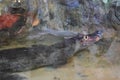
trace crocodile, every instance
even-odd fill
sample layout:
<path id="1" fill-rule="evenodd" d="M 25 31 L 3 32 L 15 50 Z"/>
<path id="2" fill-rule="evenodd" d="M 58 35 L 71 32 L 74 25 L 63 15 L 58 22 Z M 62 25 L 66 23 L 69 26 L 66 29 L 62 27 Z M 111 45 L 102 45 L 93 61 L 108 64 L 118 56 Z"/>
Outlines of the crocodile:
<path id="1" fill-rule="evenodd" d="M 102 37 L 102 31 L 97 31 L 91 34 L 83 35 L 85 34 L 80 34 L 80 33 L 75 36 L 71 38 L 67 38 L 66 40 L 66 38 L 62 41 L 48 46 L 46 45 L 41 45 L 43 44 L 28 46 L 30 47 L 17 48 L 2 50 L 0 50 L 0 72 L 17 72 L 26 71 L 39 68 L 41 67 L 48 66 L 58 67 L 63 64 L 67 63 L 67 62 L 77 51 L 82 50 L 95 43 L 99 41 Z"/>

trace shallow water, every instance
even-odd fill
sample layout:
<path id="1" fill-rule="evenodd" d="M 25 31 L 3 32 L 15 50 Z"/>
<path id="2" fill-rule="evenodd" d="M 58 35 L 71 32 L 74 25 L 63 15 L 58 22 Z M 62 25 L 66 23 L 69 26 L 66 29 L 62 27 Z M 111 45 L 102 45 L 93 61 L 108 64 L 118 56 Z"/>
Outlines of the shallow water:
<path id="1" fill-rule="evenodd" d="M 71 62 L 56 69 L 54 68 L 49 67 L 37 69 L 35 70 L 23 73 L 21 74 L 23 74 L 29 78 L 29 80 L 119 80 L 120 78 L 119 74 L 120 75 L 119 69 L 120 71 L 120 67 L 119 65 L 113 66 L 115 65 L 110 65 L 109 63 L 105 63 L 104 59 L 103 62 L 102 62 L 98 64 L 96 64 L 96 63 L 97 60 L 101 60 L 96 58 L 95 60 L 96 60 L 96 61 L 94 61 L 86 60 L 88 57 L 84 57 L 82 58 L 86 58 L 82 60 L 77 57 L 73 57 L 72 61 Z"/>

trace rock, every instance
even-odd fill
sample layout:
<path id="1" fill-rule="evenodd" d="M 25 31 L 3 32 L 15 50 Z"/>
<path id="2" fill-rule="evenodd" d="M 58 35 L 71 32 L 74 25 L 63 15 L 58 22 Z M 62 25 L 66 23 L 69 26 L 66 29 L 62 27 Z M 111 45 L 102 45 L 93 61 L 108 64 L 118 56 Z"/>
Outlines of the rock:
<path id="1" fill-rule="evenodd" d="M 110 62 L 112 64 L 119 65 L 120 63 L 120 38 L 115 38 L 113 42 L 112 42 L 110 47 L 105 55 L 106 58 L 108 62 Z"/>
<path id="2" fill-rule="evenodd" d="M 116 35 L 117 34 L 115 30 L 113 29 L 108 29 L 110 28 L 104 30 L 103 37 L 107 39 L 114 38 Z"/>
<path id="3" fill-rule="evenodd" d="M 109 6 L 111 6 L 108 14 L 107 15 L 108 25 L 112 27 L 117 31 L 120 31 L 120 7 L 119 3 L 118 5 L 119 1 L 115 1 L 111 2 L 114 3 Z"/>

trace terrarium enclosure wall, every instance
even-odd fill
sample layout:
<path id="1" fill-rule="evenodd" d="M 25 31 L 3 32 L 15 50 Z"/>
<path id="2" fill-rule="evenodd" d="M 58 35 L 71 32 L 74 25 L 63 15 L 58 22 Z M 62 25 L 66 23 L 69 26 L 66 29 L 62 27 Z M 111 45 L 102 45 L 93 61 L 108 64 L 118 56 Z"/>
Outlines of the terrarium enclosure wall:
<path id="1" fill-rule="evenodd" d="M 20 7 L 24 9 L 25 11 L 25 13 L 23 15 L 27 17 L 24 19 L 28 19 L 22 24 L 25 24 L 23 32 L 21 32 L 22 36 L 23 38 L 23 36 L 27 37 L 29 35 L 34 33 L 32 31 L 38 30 L 38 32 L 47 31 L 47 33 L 49 32 L 52 34 L 62 35 L 64 37 L 65 35 L 56 33 L 53 31 L 51 30 L 62 31 L 69 31 L 64 33 L 66 33 L 68 37 L 69 36 L 73 35 L 73 33 L 68 33 L 70 32 L 79 33 L 90 33 L 95 31 L 96 30 L 106 30 L 106 28 L 113 28 L 113 30 L 115 30 L 119 31 L 119 4 L 120 4 L 119 0 L 33 0 L 35 1 L 31 0 L 1 0 L 0 3 L 1 7 L 0 11 L 1 10 L 0 14 L 9 13 L 10 9 L 10 7 Z M 16 27 L 11 29 L 10 34 L 18 31 L 22 28 L 20 27 Z M 4 34 L 3 30 L 1 33 L 1 34 L 7 36 L 7 34 Z M 31 24 L 36 24 L 34 28 L 32 27 L 33 25 Z M 22 10 L 20 11 L 23 13 Z M 18 2 L 18 4 L 15 3 Z M 27 36 L 24 35 L 27 34 Z M 19 35 L 16 36 L 19 37 Z M 8 23 L 7 20 L 6 22 Z M 13 12 L 14 14 L 14 11 Z M 21 35 L 20 36 L 21 38 Z"/>
<path id="2" fill-rule="evenodd" d="M 33 14 L 33 15 L 28 17 L 30 17 L 30 24 L 32 21 L 31 17 L 32 18 L 36 16 L 40 21 L 39 25 L 36 26 L 39 27 L 40 30 L 47 28 L 47 29 L 62 30 L 72 31 L 76 32 L 81 32 L 85 31 L 87 32 L 91 32 L 97 29 L 102 29 L 108 27 L 117 29 L 119 28 L 115 26 L 119 26 L 119 18 L 117 21 L 117 19 L 119 16 L 119 0 L 34 0 L 36 1 L 30 0 L 12 0 L 14 1 L 8 0 L 1 0 L 1 14 L 7 11 L 8 11 L 8 6 L 12 6 L 13 5 L 15 1 L 19 1 L 23 4 L 21 6 Z M 112 20 L 116 23 L 114 23 L 110 24 Z M 109 19 L 112 17 L 109 17 L 113 15 L 113 19 Z"/>
<path id="3" fill-rule="evenodd" d="M 120 49 L 120 0 L 0 0 L 0 80 L 9 80 L 13 79 L 18 80 L 120 80 Z"/>

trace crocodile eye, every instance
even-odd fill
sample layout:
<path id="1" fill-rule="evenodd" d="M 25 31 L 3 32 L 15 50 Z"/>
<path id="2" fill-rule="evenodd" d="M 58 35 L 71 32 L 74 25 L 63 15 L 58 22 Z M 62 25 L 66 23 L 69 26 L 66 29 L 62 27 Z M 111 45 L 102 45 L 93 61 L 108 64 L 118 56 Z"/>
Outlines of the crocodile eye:
<path id="1" fill-rule="evenodd" d="M 84 40 L 88 40 L 88 36 L 84 36 L 83 38 Z"/>
<path id="2" fill-rule="evenodd" d="M 21 0 L 14 0 L 14 2 L 19 2 L 20 4 Z"/>
<path id="3" fill-rule="evenodd" d="M 19 4 L 21 1 L 22 0 L 18 0 Z"/>

